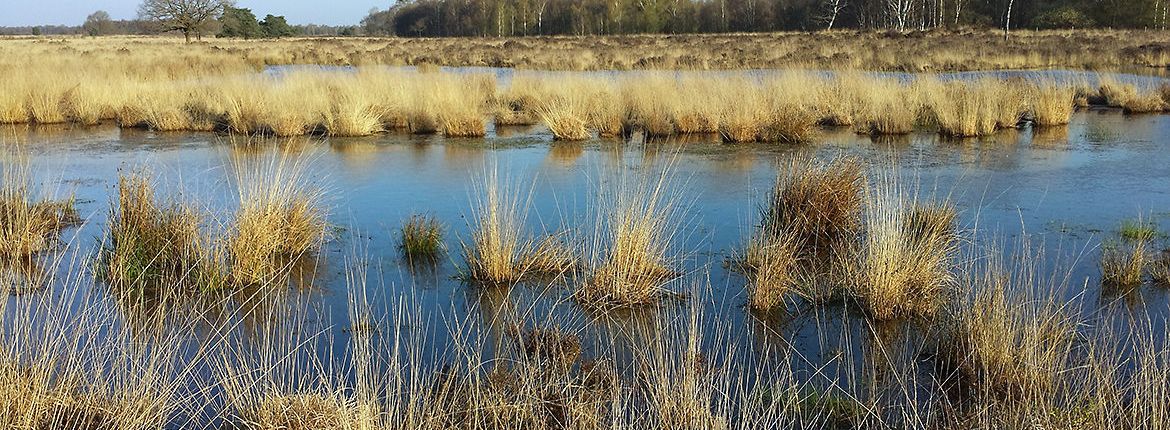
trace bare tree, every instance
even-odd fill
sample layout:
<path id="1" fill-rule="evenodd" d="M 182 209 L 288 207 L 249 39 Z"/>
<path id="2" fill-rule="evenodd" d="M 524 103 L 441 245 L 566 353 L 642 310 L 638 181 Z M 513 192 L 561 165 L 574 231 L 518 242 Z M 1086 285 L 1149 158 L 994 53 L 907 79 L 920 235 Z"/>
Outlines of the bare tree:
<path id="1" fill-rule="evenodd" d="M 203 28 L 218 15 L 222 13 L 225 7 L 231 4 L 228 0 L 144 0 L 139 9 L 139 15 L 141 19 L 157 22 L 161 24 L 164 31 L 179 31 L 183 33 L 185 39 L 189 44 L 192 34 L 201 39 Z"/>
<path id="2" fill-rule="evenodd" d="M 840 13 L 847 5 L 846 0 L 823 0 L 822 5 L 824 9 L 820 20 L 827 24 L 826 30 L 832 30 L 836 20 Z"/>

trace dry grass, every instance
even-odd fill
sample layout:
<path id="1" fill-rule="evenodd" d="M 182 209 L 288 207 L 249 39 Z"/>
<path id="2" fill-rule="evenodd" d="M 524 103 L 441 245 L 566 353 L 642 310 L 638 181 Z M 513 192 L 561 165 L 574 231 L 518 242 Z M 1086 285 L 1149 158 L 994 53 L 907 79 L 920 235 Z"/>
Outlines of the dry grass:
<path id="1" fill-rule="evenodd" d="M 579 101 L 565 97 L 557 97 L 539 103 L 536 109 L 536 115 L 542 123 L 548 127 L 555 140 L 576 141 L 585 140 L 592 136 L 587 127 L 588 112 L 579 105 Z"/>
<path id="2" fill-rule="evenodd" d="M 544 239 L 539 241 L 524 258 L 524 272 L 527 276 L 538 277 L 561 277 L 576 274 L 581 268 L 581 258 L 567 241 L 565 233 L 557 235 L 547 235 Z"/>
<path id="3" fill-rule="evenodd" d="M 1148 240 L 1137 240 L 1118 243 L 1107 243 L 1102 246 L 1100 267 L 1102 275 L 1102 282 L 1105 286 L 1120 288 L 1132 288 L 1142 285 L 1146 267 L 1149 262 L 1149 258 L 1147 254 Z"/>
<path id="4" fill-rule="evenodd" d="M 524 264 L 523 257 L 531 246 L 531 240 L 525 236 L 524 229 L 527 217 L 528 202 L 511 186 L 503 183 L 494 169 L 486 175 L 475 200 L 473 232 L 471 242 L 463 245 L 465 259 L 468 265 L 467 276 L 473 282 L 488 285 L 508 285 L 519 281 L 524 274 Z"/>
<path id="5" fill-rule="evenodd" d="M 1025 251 L 1015 259 L 1002 255 L 995 255 L 973 267 L 966 278 L 966 288 L 969 292 L 968 302 L 961 306 L 952 343 L 947 344 L 958 367 L 973 386 L 962 387 L 985 404 L 1032 405 L 1040 412 L 1047 409 L 1039 406 L 1056 400 L 1064 378 L 1061 373 L 1068 369 L 1077 337 L 1076 310 L 1054 299 L 1061 289 L 1057 279 L 1048 280 L 1034 266 L 1039 258 Z"/>
<path id="6" fill-rule="evenodd" d="M 58 240 L 62 228 L 75 221 L 77 216 L 71 199 L 59 202 L 46 199 L 34 200 L 31 191 L 31 172 L 27 156 L 19 154 L 5 154 L 0 162 L 1 177 L 0 190 L 0 257 L 7 259 L 27 259 L 38 253 L 51 249 Z"/>
<path id="7" fill-rule="evenodd" d="M 1121 108 L 1126 113 L 1136 114 L 1160 112 L 1165 109 L 1165 103 L 1159 90 L 1148 88 L 1140 89 L 1133 84 L 1122 83 L 1102 76 L 1098 92 L 1108 106 Z"/>
<path id="8" fill-rule="evenodd" d="M 332 393 L 328 394 L 311 393 L 286 395 L 270 393 L 258 399 L 255 404 L 245 406 L 238 414 L 237 421 L 247 429 L 302 429 L 367 430 L 376 428 L 378 418 L 375 412 L 356 404 L 350 399 L 343 398 Z"/>
<path id="9" fill-rule="evenodd" d="M 240 206 L 235 215 L 234 222 L 226 244 L 230 273 L 235 283 L 246 285 L 266 285 L 287 273 L 290 263 L 316 250 L 326 238 L 325 213 L 321 202 L 323 195 L 321 190 L 313 186 L 306 176 L 309 166 L 305 158 L 296 154 L 282 153 L 260 159 L 240 159 L 235 162 L 235 178 Z"/>
<path id="10" fill-rule="evenodd" d="M 761 212 L 761 232 L 774 237 L 792 237 L 800 254 L 806 255 L 821 255 L 836 248 L 844 242 L 854 240 L 861 227 L 861 215 L 864 203 L 863 190 L 865 183 L 861 165 L 857 160 L 840 158 L 819 162 L 811 158 L 798 157 L 789 162 L 779 174 L 768 203 Z"/>
<path id="11" fill-rule="evenodd" d="M 922 91 L 928 101 L 927 105 L 941 134 L 952 137 L 968 137 L 993 134 L 997 129 L 996 115 L 993 111 L 993 90 L 983 80 L 972 84 L 964 82 L 950 81 L 952 82 L 941 82 L 919 83 L 924 87 Z"/>
<path id="12" fill-rule="evenodd" d="M 870 80 L 859 95 L 860 102 L 856 112 L 853 116 L 853 128 L 858 134 L 879 135 L 890 135 L 907 134 L 913 131 L 919 120 L 922 104 L 921 97 L 915 87 L 902 84 L 892 79 L 875 79 Z"/>
<path id="13" fill-rule="evenodd" d="M 873 318 L 884 321 L 913 316 L 932 317 L 944 305 L 955 285 L 953 268 L 957 245 L 954 208 L 945 203 L 931 203 L 919 202 L 916 196 L 901 188 L 896 179 L 883 178 L 867 196 L 865 227 L 866 234 L 861 246 L 860 259 L 853 271 L 853 296 Z"/>
<path id="14" fill-rule="evenodd" d="M 1068 124 L 1075 109 L 1074 99 L 1075 95 L 1075 88 L 1047 83 L 1033 85 L 1030 111 L 1034 124 L 1038 126 L 1056 126 Z"/>
<path id="15" fill-rule="evenodd" d="M 748 245 L 744 256 L 738 261 L 734 262 L 735 268 L 747 277 L 749 290 L 748 305 L 754 310 L 766 312 L 778 309 L 785 309 L 792 293 L 807 296 L 802 290 L 801 263 L 797 242 L 788 236 L 774 237 L 764 234 L 755 237 Z"/>
<path id="16" fill-rule="evenodd" d="M 649 172 L 630 177 L 625 174 L 617 174 L 599 193 L 598 212 L 591 252 L 591 272 L 575 293 L 577 300 L 588 305 L 625 307 L 657 303 L 663 296 L 665 283 L 678 275 L 671 267 L 670 247 L 677 229 L 671 218 L 675 211 L 677 202 L 668 193 L 669 166 L 654 177 Z"/>
<path id="17" fill-rule="evenodd" d="M 132 291 L 162 292 L 180 290 L 207 290 L 220 288 L 222 279 L 218 270 L 212 263 L 212 253 L 208 248 L 200 230 L 201 218 L 191 207 L 178 203 L 161 203 L 157 200 L 152 182 L 156 180 L 143 171 L 119 176 L 117 205 L 111 213 L 108 235 L 98 270 L 106 282 L 115 287 Z"/>
<path id="18" fill-rule="evenodd" d="M 1170 252 L 1164 250 L 1156 256 L 1150 266 L 1150 273 L 1154 280 L 1161 285 L 1170 287 Z"/>

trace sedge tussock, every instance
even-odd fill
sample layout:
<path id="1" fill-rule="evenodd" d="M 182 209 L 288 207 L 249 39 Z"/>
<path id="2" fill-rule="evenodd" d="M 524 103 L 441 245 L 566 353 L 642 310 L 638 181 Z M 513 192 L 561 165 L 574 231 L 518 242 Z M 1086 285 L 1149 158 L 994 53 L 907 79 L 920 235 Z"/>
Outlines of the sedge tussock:
<path id="1" fill-rule="evenodd" d="M 913 131 L 918 121 L 922 102 L 919 92 L 915 90 L 918 86 L 903 84 L 891 79 L 875 79 L 866 84 L 864 89 L 859 95 L 859 102 L 853 123 L 854 130 L 859 134 L 876 135 L 892 135 L 907 134 Z"/>
<path id="2" fill-rule="evenodd" d="M 663 296 L 665 283 L 678 275 L 672 268 L 671 241 L 675 238 L 676 228 L 670 219 L 676 212 L 676 201 L 669 195 L 669 166 L 657 174 L 640 174 L 633 178 L 618 173 L 600 192 L 599 211 L 592 245 L 591 272 L 575 293 L 577 300 L 588 305 L 625 307 L 657 303 Z"/>
<path id="3" fill-rule="evenodd" d="M 305 158 L 291 153 L 281 153 L 262 159 L 240 159 L 235 162 L 235 177 L 239 207 L 226 243 L 231 275 L 234 281 L 240 284 L 265 284 L 279 278 L 289 267 L 288 263 L 315 251 L 326 239 L 326 214 L 322 206 L 322 191 L 310 184 L 306 176 L 309 166 Z"/>
<path id="4" fill-rule="evenodd" d="M 1055 126 L 1068 124 L 1075 109 L 1074 99 L 1075 95 L 1075 88 L 1047 83 L 1033 85 L 1030 111 L 1034 123 L 1039 126 Z"/>
<path id="5" fill-rule="evenodd" d="M 963 282 L 969 293 L 958 313 L 953 342 L 948 344 L 949 352 L 959 369 L 974 385 L 971 393 L 989 404 L 1005 401 L 1023 401 L 1022 405 L 1052 401 L 1058 395 L 1062 371 L 1067 368 L 1077 337 L 1076 310 L 1056 299 L 1056 293 L 1062 289 L 1059 279 L 1048 279 L 1036 269 L 1040 257 L 1025 249 L 1010 262 L 1007 255 L 997 254 L 971 267 Z"/>
<path id="6" fill-rule="evenodd" d="M 1142 284 L 1146 267 L 1149 262 L 1147 253 L 1148 241 L 1144 240 L 1138 240 L 1119 243 L 1107 243 L 1102 246 L 1100 266 L 1103 284 L 1108 287 L 1125 288 L 1133 288 Z"/>
<path id="7" fill-rule="evenodd" d="M 536 115 L 544 125 L 548 127 L 555 140 L 576 141 L 585 140 L 591 137 L 588 128 L 587 113 L 579 106 L 577 101 L 566 97 L 558 97 L 538 104 Z"/>
<path id="8" fill-rule="evenodd" d="M 0 155 L 0 181 L 0 231 L 0 257 L 7 259 L 26 259 L 38 253 L 51 249 L 58 240 L 62 229 L 74 221 L 77 216 L 71 199 L 59 202 L 46 199 L 34 199 L 31 190 L 31 169 L 26 155 L 15 153 Z"/>
<path id="9" fill-rule="evenodd" d="M 916 196 L 901 189 L 896 179 L 882 177 L 868 194 L 864 221 L 865 233 L 852 279 L 853 296 L 874 319 L 881 321 L 910 317 L 933 317 L 949 297 L 955 284 L 955 278 L 952 268 L 957 246 L 957 236 L 955 230 L 955 209 L 947 203 L 919 202 Z"/>
<path id="10" fill-rule="evenodd" d="M 559 277 L 575 274 L 581 265 L 580 258 L 575 251 L 566 240 L 566 235 L 562 234 L 547 235 L 535 244 L 525 257 L 524 266 L 524 273 L 529 276 L 538 277 Z"/>
<path id="11" fill-rule="evenodd" d="M 801 258 L 798 252 L 797 242 L 787 235 L 777 238 L 766 234 L 760 234 L 751 240 L 742 258 L 734 263 L 737 269 L 747 277 L 749 291 L 748 304 L 753 310 L 766 312 L 785 308 L 792 293 L 806 295 L 800 290 L 801 282 Z"/>
<path id="12" fill-rule="evenodd" d="M 819 162 L 810 157 L 797 157 L 787 164 L 778 176 L 768 203 L 762 210 L 761 230 L 765 234 L 775 237 L 791 236 L 802 254 L 815 255 L 833 250 L 844 241 L 852 241 L 859 232 L 864 204 L 864 177 L 860 163 L 854 159 L 840 158 Z"/>
<path id="13" fill-rule="evenodd" d="M 442 235 L 443 227 L 439 220 L 433 217 L 413 213 L 403 225 L 400 231 L 399 242 L 399 248 L 406 259 L 413 261 L 435 261 L 442 252 Z"/>
<path id="14" fill-rule="evenodd" d="M 175 202 L 161 202 L 156 198 L 151 176 L 143 171 L 118 176 L 118 200 L 111 214 L 106 246 L 99 261 L 98 271 L 107 283 L 117 288 L 133 291 L 208 290 L 220 288 L 220 269 L 213 264 L 212 252 L 207 248 L 199 227 L 202 220 L 192 207 Z"/>
<path id="15" fill-rule="evenodd" d="M 463 244 L 465 260 L 468 266 L 468 277 L 474 282 L 490 285 L 507 285 L 519 281 L 524 273 L 523 256 L 530 247 L 530 241 L 524 232 L 527 216 L 528 200 L 521 197 L 518 189 L 513 189 L 515 185 L 503 184 L 494 168 L 485 177 L 474 201 L 472 233 L 471 244 Z"/>

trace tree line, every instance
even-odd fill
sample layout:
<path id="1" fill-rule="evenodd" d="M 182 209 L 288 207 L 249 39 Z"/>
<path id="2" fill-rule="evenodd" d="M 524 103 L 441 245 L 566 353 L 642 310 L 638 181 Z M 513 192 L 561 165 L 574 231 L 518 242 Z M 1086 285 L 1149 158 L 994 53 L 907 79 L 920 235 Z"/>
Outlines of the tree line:
<path id="1" fill-rule="evenodd" d="M 964 26 L 999 28 L 1166 28 L 1169 0 L 399 0 L 389 9 L 371 12 L 362 22 L 362 30 L 369 35 L 423 36 L 429 37 L 460 36 L 594 35 L 645 33 L 688 33 L 798 31 L 845 28 L 909 30 Z"/>
<path id="2" fill-rule="evenodd" d="M 117 34 L 181 33 L 189 40 L 207 35 L 248 38 L 284 37 L 300 34 L 314 36 L 395 36 L 418 37 L 473 36 L 594 35 L 649 33 L 690 33 L 800 31 L 847 28 L 908 30 L 966 26 L 1009 29 L 1020 28 L 1143 28 L 1166 29 L 1170 12 L 1170 0 L 398 0 L 386 10 L 374 9 L 356 26 L 289 25 L 283 16 L 268 14 L 261 20 L 249 9 L 235 7 L 231 0 L 143 0 L 136 20 L 112 20 L 104 10 L 91 14 L 81 26 L 0 27 L 0 34 L 86 34 L 94 36 Z"/>

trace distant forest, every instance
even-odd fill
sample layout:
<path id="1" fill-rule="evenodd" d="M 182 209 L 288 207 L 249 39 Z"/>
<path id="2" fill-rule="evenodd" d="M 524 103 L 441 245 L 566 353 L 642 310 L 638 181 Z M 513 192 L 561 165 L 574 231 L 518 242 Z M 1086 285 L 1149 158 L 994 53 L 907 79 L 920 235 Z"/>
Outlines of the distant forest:
<path id="1" fill-rule="evenodd" d="M 292 25 L 293 34 L 305 36 L 391 36 L 414 37 L 566 35 L 606 35 L 652 33 L 696 33 L 806 31 L 829 29 L 887 29 L 903 31 L 961 27 L 1026 29 L 1107 28 L 1167 29 L 1170 0 L 397 0 L 386 10 L 373 9 L 357 26 Z M 34 35 L 97 34 L 86 25 L 68 26 L 0 27 L 0 35 Z M 138 20 L 109 20 L 106 14 L 102 34 L 150 34 L 158 31 L 150 22 Z"/>
<path id="2" fill-rule="evenodd" d="M 805 31 L 842 28 L 912 30 L 963 26 L 970 27 L 1042 29 L 1063 28 L 1166 28 L 1168 0 L 423 0 L 399 1 L 387 10 L 373 12 L 362 21 L 363 33 L 371 35 L 432 36 L 602 35 L 609 34 L 662 33 L 763 32 L 789 30 Z"/>

